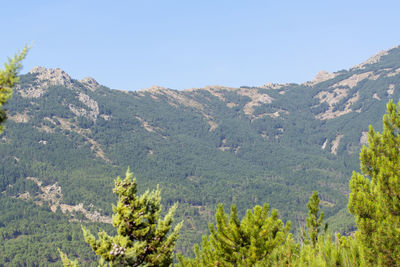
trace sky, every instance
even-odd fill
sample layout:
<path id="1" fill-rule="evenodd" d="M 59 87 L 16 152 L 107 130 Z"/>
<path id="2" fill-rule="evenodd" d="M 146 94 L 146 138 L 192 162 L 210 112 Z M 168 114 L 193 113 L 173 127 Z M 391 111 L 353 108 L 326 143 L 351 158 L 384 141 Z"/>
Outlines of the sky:
<path id="1" fill-rule="evenodd" d="M 321 70 L 332 72 L 349 68 L 367 59 L 378 52 L 400 44 L 400 1 L 356 1 L 346 0 L 327 1 L 211 0 L 157 0 L 117 0 L 113 1 L 57 0 L 17 0 L 13 1 L 0 1 L 1 12 L 0 21 L 1 25 L 0 62 L 3 62 L 26 44 L 33 46 L 23 64 L 25 73 L 35 66 L 64 69 L 74 80 L 89 76 L 94 78 L 100 83 L 113 89 L 138 90 L 156 85 L 174 89 L 199 88 L 207 85 L 244 86 L 259 86 L 269 82 L 280 83 L 309 81 Z"/>

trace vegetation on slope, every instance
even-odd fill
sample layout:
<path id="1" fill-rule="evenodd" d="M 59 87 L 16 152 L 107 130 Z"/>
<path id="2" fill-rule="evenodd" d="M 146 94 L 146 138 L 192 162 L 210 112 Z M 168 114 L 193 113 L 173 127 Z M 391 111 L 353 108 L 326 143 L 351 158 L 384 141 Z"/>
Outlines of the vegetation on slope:
<path id="1" fill-rule="evenodd" d="M 33 224 L 46 221 L 48 229 L 57 229 L 57 212 L 72 224 L 65 232 L 73 232 L 76 237 L 80 236 L 79 224 L 99 226 L 97 222 L 90 222 L 85 211 L 110 218 L 112 211 L 110 204 L 117 200 L 112 193 L 112 179 L 125 171 L 129 165 L 134 171 L 142 188 L 154 189 L 157 183 L 163 190 L 163 205 L 168 208 L 179 201 L 178 220 L 186 220 L 176 249 L 189 257 L 193 243 L 201 242 L 201 235 L 207 233 L 207 224 L 214 216 L 216 206 L 221 202 L 225 206 L 236 205 L 239 218 L 243 216 L 248 208 L 266 203 L 280 211 L 283 222 L 293 220 L 292 231 L 295 235 L 307 215 L 306 204 L 309 196 L 315 190 L 320 191 L 321 207 L 333 231 L 349 233 L 355 230 L 354 220 L 348 213 L 346 207 L 349 192 L 348 183 L 352 170 L 358 170 L 358 153 L 370 123 L 379 130 L 379 120 L 384 112 L 386 100 L 400 98 L 399 47 L 391 50 L 376 63 L 338 72 L 329 79 L 313 83 L 234 88 L 212 87 L 182 91 L 158 88 L 134 92 L 125 92 L 106 88 L 88 79 L 76 81 L 60 70 L 47 70 L 40 67 L 21 77 L 13 96 L 7 105 L 9 120 L 0 141 L 0 187 L 4 200 L 12 198 L 12 203 L 7 212 L 0 210 L 9 217 L 18 218 L 24 217 Z M 0 230 L 12 239 L 2 239 L 1 245 L 6 253 L 0 253 L 0 264 L 7 264 L 16 258 L 3 256 L 17 253 L 7 249 L 13 247 L 36 246 L 38 256 L 33 259 L 29 256 L 19 255 L 18 259 L 21 265 L 28 260 L 49 265 L 53 263 L 47 256 L 48 236 L 56 236 L 58 232 L 40 230 L 33 227 L 26 231 L 13 232 L 13 228 L 26 229 L 23 220 L 1 220 Z M 72 246 L 64 251 L 73 257 L 87 258 L 87 250 Z M 45 190 L 56 187 L 58 198 L 44 200 Z M 32 213 L 24 213 L 25 206 L 39 214 L 44 218 L 38 218 Z M 60 241 L 68 247 L 67 234 Z M 112 229 L 111 225 L 101 224 L 103 229 Z M 35 236 L 35 240 L 21 238 L 25 236 Z"/>

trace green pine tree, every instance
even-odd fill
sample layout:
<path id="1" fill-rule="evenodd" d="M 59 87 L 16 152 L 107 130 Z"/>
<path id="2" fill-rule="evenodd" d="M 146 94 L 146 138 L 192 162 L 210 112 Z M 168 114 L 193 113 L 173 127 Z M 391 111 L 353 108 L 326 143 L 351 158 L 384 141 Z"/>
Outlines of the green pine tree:
<path id="1" fill-rule="evenodd" d="M 319 206 L 320 200 L 317 192 L 313 192 L 307 205 L 308 209 L 308 217 L 306 223 L 308 231 L 302 231 L 302 247 L 295 243 L 293 239 L 288 238 L 284 244 L 277 249 L 274 253 L 275 257 L 268 261 L 264 261 L 261 266 L 313 266 L 317 267 L 338 266 L 363 266 L 358 243 L 351 237 L 343 237 L 338 234 L 334 239 L 331 233 L 327 233 L 327 224 L 325 224 L 324 230 L 321 234 L 324 216 L 323 212 L 319 213 L 320 209 Z"/>
<path id="2" fill-rule="evenodd" d="M 18 74 L 22 67 L 21 62 L 26 56 L 29 47 L 25 46 L 21 52 L 15 54 L 13 58 L 8 58 L 8 63 L 4 63 L 4 68 L 0 70 L 0 134 L 4 131 L 4 127 L 3 123 L 6 121 L 7 117 L 6 111 L 3 109 L 3 105 L 8 101 L 12 94 L 12 90 L 15 85 L 19 80 Z"/>
<path id="3" fill-rule="evenodd" d="M 285 225 L 278 217 L 278 212 L 274 209 L 270 214 L 268 205 L 260 206 L 255 206 L 252 210 L 248 210 L 244 218 L 240 221 L 238 217 L 236 207 L 232 205 L 230 217 L 226 214 L 222 204 L 219 204 L 216 216 L 216 227 L 210 223 L 210 234 L 209 238 L 203 236 L 201 249 L 197 244 L 195 247 L 195 258 L 186 258 L 181 255 L 178 256 L 181 266 L 253 266 L 258 262 L 265 261 L 267 257 L 272 257 L 274 250 L 283 244 L 287 238 L 290 227 L 290 221 Z"/>
<path id="4" fill-rule="evenodd" d="M 67 255 L 63 253 L 59 248 L 58 251 L 60 255 L 62 262 L 65 267 L 78 267 L 78 262 L 77 260 L 73 260 L 73 261 L 69 259 L 68 259 Z"/>
<path id="5" fill-rule="evenodd" d="M 324 214 L 323 212 L 319 213 L 320 209 L 319 205 L 320 201 L 320 199 L 317 191 L 314 191 L 307 204 L 308 212 L 308 218 L 306 219 L 306 223 L 308 230 L 308 237 L 306 231 L 303 231 L 302 236 L 303 234 L 303 242 L 306 244 L 311 243 L 312 247 L 315 247 L 317 243 L 319 234 L 320 234 L 321 230 L 322 223 L 324 218 Z M 327 228 L 327 224 L 326 223 L 324 228 L 326 233 Z"/>
<path id="6" fill-rule="evenodd" d="M 356 239 L 362 246 L 362 251 L 369 265 L 374 266 L 400 266 L 400 133 L 400 102 L 397 106 L 390 100 L 387 106 L 387 112 L 383 118 L 383 134 L 375 132 L 372 126 L 370 126 L 368 137 L 368 146 L 364 146 L 361 151 L 360 156 L 361 173 L 354 172 L 351 179 L 350 184 L 351 194 L 350 192 L 348 208 L 355 218 L 358 229 L 355 235 Z"/>
<path id="7" fill-rule="evenodd" d="M 126 177 L 122 180 L 118 177 L 115 183 L 114 193 L 118 195 L 118 205 L 113 207 L 114 212 L 113 219 L 113 226 L 117 228 L 117 235 L 113 237 L 101 230 L 98 235 L 98 240 L 86 229 L 82 227 L 85 240 L 91 247 L 97 255 L 101 257 L 100 262 L 100 266 L 172 266 L 174 248 L 182 223 L 177 224 L 171 233 L 169 233 L 172 226 L 174 213 L 177 207 L 176 204 L 170 209 L 163 219 L 160 218 L 161 207 L 160 200 L 161 202 L 160 190 L 150 191 L 146 191 L 142 196 L 137 196 L 137 187 L 136 180 L 128 169 L 126 173 Z M 65 266 L 75 266 L 76 262 L 69 261 L 64 254 L 60 253 Z"/>

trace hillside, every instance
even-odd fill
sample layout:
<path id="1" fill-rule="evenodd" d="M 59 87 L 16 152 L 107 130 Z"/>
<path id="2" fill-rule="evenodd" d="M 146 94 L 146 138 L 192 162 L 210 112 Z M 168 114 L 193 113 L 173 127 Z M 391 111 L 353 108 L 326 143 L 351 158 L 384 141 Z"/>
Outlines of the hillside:
<path id="1" fill-rule="evenodd" d="M 178 217 L 185 220 L 178 249 L 188 254 L 192 245 L 206 230 L 207 222 L 213 221 L 213 216 L 217 203 L 223 202 L 226 207 L 235 202 L 242 213 L 256 204 L 269 203 L 272 208 L 277 208 L 282 218 L 292 220 L 295 229 L 305 216 L 305 204 L 314 189 L 321 193 L 324 212 L 331 222 L 331 230 L 347 232 L 352 230 L 352 222 L 346 211 L 351 172 L 359 168 L 358 153 L 365 142 L 369 123 L 379 130 L 387 101 L 392 98 L 397 102 L 400 96 L 400 47 L 394 48 L 380 53 L 353 68 L 332 73 L 321 72 L 311 81 L 300 84 L 267 84 L 257 87 L 230 88 L 222 86 L 211 86 L 180 91 L 156 86 L 136 92 L 110 89 L 99 84 L 92 78 L 75 80 L 62 70 L 36 67 L 22 77 L 7 107 L 9 119 L 0 141 L 0 189 L 1 193 L 0 210 L 0 264 L 40 262 L 47 265 L 57 265 L 58 255 L 55 247 L 62 247 L 63 251 L 89 261 L 93 258 L 82 240 L 80 223 L 110 229 L 111 204 L 117 201 L 112 194 L 113 180 L 129 166 L 137 176 L 140 191 L 160 185 L 165 208 L 179 201 Z"/>

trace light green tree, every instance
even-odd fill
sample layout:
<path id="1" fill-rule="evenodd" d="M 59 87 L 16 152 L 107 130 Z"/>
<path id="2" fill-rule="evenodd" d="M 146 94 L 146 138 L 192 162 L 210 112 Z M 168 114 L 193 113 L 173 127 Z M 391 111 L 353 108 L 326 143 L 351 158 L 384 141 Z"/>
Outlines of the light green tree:
<path id="1" fill-rule="evenodd" d="M 273 256 L 257 266 L 282 266 L 280 267 L 296 266 L 300 267 L 307 266 L 323 267 L 334 266 L 364 266 L 360 253 L 359 246 L 354 238 L 341 236 L 339 234 L 334 238 L 331 234 L 327 232 L 327 224 L 322 232 L 323 220 L 324 216 L 322 212 L 320 213 L 318 192 L 314 192 L 307 205 L 308 209 L 308 217 L 306 221 L 308 230 L 302 232 L 302 239 L 301 246 L 298 244 L 289 236 L 283 245 L 274 250 Z"/>
<path id="2" fill-rule="evenodd" d="M 306 220 L 306 225 L 308 229 L 308 232 L 304 231 L 303 231 L 302 235 L 303 241 L 306 244 L 310 243 L 314 248 L 317 245 L 318 237 L 322 229 L 321 229 L 323 222 L 324 217 L 324 213 L 320 211 L 319 202 L 320 204 L 320 199 L 317 191 L 314 191 L 307 204 L 308 212 L 308 217 Z M 325 224 L 324 230 L 327 231 L 327 224 Z"/>
<path id="3" fill-rule="evenodd" d="M 361 173 L 354 172 L 350 182 L 349 211 L 354 215 L 358 229 L 355 235 L 356 239 L 361 243 L 364 255 L 369 265 L 374 266 L 400 266 L 400 114 L 399 109 L 400 101 L 397 106 L 390 100 L 387 105 L 387 112 L 383 118 L 383 133 L 375 132 L 372 126 L 370 126 L 368 137 L 368 146 L 364 146 L 361 151 L 360 156 Z"/>
<path id="4" fill-rule="evenodd" d="M 8 101 L 12 94 L 12 90 L 15 85 L 19 80 L 18 74 L 22 67 L 21 62 L 26 56 L 29 47 L 25 46 L 21 52 L 15 54 L 14 57 L 8 59 L 8 63 L 4 63 L 4 68 L 0 70 L 0 134 L 3 132 L 4 128 L 3 124 L 7 118 L 7 114 L 3 107 L 4 104 Z"/>
<path id="5" fill-rule="evenodd" d="M 163 219 L 160 218 L 161 208 L 161 198 L 159 189 L 152 191 L 146 191 L 142 196 L 137 196 L 137 185 L 136 180 L 128 169 L 126 173 L 126 177 L 122 180 L 118 177 L 115 182 L 115 187 L 113 192 L 118 195 L 118 205 L 114 206 L 113 225 L 117 230 L 117 235 L 113 237 L 108 235 L 105 231 L 100 231 L 97 240 L 86 228 L 82 227 L 85 240 L 91 247 L 95 253 L 101 257 L 99 264 L 101 266 L 171 266 L 173 259 L 175 246 L 182 223 L 177 224 L 169 234 L 173 223 L 173 216 L 177 206 L 176 204 L 170 209 Z M 60 253 L 64 266 L 77 266 L 77 262 L 69 260 L 64 254 Z"/>
<path id="6" fill-rule="evenodd" d="M 290 221 L 285 225 L 278 217 L 278 212 L 274 209 L 270 214 L 268 205 L 260 206 L 255 206 L 252 210 L 248 210 L 244 218 L 240 221 L 238 217 L 236 207 L 232 205 L 230 217 L 226 214 L 221 203 L 218 207 L 216 215 L 216 227 L 210 223 L 210 237 L 203 236 L 201 248 L 197 245 L 195 247 L 195 258 L 186 258 L 179 254 L 178 258 L 181 266 L 253 266 L 257 263 L 264 261 L 269 257 L 272 257 L 274 250 L 283 244 L 288 235 L 290 228 Z"/>

